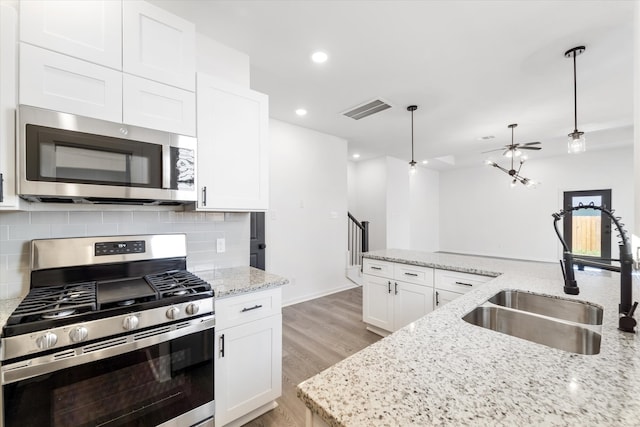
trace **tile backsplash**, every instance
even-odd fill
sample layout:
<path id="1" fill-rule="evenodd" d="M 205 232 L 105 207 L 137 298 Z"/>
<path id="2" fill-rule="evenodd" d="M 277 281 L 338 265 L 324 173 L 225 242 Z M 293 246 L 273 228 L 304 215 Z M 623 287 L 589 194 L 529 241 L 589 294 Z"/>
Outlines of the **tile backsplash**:
<path id="1" fill-rule="evenodd" d="M 27 293 L 29 288 L 29 244 L 31 239 L 115 235 L 173 233 L 185 233 L 187 237 L 188 269 L 195 272 L 217 268 L 244 266 L 249 264 L 249 213 L 226 213 L 158 211 L 110 211 L 52 211 L 0 212 L 0 299 L 14 298 Z M 224 253 L 216 253 L 216 242 L 218 238 L 225 238 L 226 247 Z"/>

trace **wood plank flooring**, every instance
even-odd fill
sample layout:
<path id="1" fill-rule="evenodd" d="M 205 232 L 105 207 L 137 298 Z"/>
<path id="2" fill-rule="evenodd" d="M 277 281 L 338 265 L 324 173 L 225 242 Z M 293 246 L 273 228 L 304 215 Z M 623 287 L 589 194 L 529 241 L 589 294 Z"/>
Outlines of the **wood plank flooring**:
<path id="1" fill-rule="evenodd" d="M 366 330 L 365 325 L 362 321 L 362 287 L 357 287 L 348 290 L 283 308 L 283 364 L 282 395 L 278 400 L 279 407 L 244 425 L 251 427 L 303 427 L 305 419 L 305 405 L 297 398 L 296 385 L 380 339 L 378 335 Z"/>

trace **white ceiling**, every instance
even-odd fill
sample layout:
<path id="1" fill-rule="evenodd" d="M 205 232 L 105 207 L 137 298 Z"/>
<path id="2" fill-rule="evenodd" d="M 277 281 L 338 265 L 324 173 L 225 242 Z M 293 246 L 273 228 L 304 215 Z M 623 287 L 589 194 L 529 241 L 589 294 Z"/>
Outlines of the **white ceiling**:
<path id="1" fill-rule="evenodd" d="M 586 52 L 577 58 L 578 92 L 578 129 L 586 133 L 588 151 L 633 144 L 633 1 L 525 1 L 418 1 L 312 0 L 284 1 L 154 0 L 156 4 L 195 23 L 197 31 L 251 56 L 251 87 L 270 96 L 270 117 L 348 139 L 349 154 L 360 153 L 363 159 L 385 155 L 410 160 L 411 133 L 408 105 L 415 104 L 415 160 L 430 159 L 429 168 L 441 169 L 453 166 L 433 159 L 452 155 L 456 167 L 478 164 L 488 156 L 480 153 L 510 143 L 509 123 L 517 123 L 515 142 L 541 141 L 543 149 L 530 155 L 531 160 L 566 153 L 566 135 L 573 130 L 573 62 L 563 56 L 566 49 L 585 44 Z M 382 98 L 394 107 L 358 121 L 342 116 L 341 112 L 374 98 Z M 330 60 L 321 65 L 310 62 L 310 54 L 317 49 L 327 52 Z M 298 118 L 293 111 L 303 106 L 309 113 Z M 496 138 L 485 142 L 478 138 L 492 134 Z"/>

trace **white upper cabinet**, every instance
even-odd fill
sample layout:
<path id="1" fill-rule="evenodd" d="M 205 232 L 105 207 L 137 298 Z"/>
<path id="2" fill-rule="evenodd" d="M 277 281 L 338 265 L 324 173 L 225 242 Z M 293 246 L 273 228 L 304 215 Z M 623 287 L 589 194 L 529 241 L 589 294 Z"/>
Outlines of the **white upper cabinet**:
<path id="1" fill-rule="evenodd" d="M 17 22 L 18 18 L 15 9 L 0 3 L 0 176 L 0 209 L 13 209 L 17 208 L 19 201 L 16 194 L 15 171 L 15 116 L 17 101 L 17 93 L 16 89 L 17 81 Z"/>
<path id="2" fill-rule="evenodd" d="M 123 123 L 191 136 L 196 136 L 196 128 L 195 119 L 196 115 L 195 106 L 195 93 L 123 73 Z"/>
<path id="3" fill-rule="evenodd" d="M 19 103 L 23 104 L 101 119 L 118 122 L 122 122 L 122 73 L 99 65 L 84 61 L 24 43 L 20 45 L 20 68 Z"/>
<path id="4" fill-rule="evenodd" d="M 20 1 L 20 37 L 21 41 L 50 49 L 71 56 L 116 69 L 120 70 L 122 66 L 122 21 L 121 14 L 122 2 L 113 0 L 53 1 L 29 1 Z"/>
<path id="5" fill-rule="evenodd" d="M 191 91 L 195 91 L 195 25 L 164 10 L 143 1 L 127 0 L 123 3 L 123 71 L 132 74 Z"/>
<path id="6" fill-rule="evenodd" d="M 197 208 L 203 210 L 259 211 L 268 209 L 268 96 L 243 87 L 235 85 L 223 80 L 199 73 L 197 79 L 198 186 L 199 190 Z"/>

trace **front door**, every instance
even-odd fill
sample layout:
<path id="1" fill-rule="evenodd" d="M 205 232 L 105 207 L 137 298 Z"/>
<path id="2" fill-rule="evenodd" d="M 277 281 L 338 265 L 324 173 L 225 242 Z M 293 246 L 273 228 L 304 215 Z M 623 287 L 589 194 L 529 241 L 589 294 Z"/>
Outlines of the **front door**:
<path id="1" fill-rule="evenodd" d="M 265 253 L 266 249 L 265 238 L 265 212 L 251 212 L 250 219 L 250 266 L 260 269 L 265 270 Z"/>
<path id="2" fill-rule="evenodd" d="M 603 214 L 599 210 L 585 209 L 572 212 L 564 218 L 564 238 L 572 253 L 580 256 L 609 259 L 611 258 L 611 221 L 609 217 Z M 580 204 L 587 205 L 592 203 L 596 206 L 602 206 L 611 211 L 611 190 L 604 190 L 573 191 L 564 193 L 564 209 L 567 210 Z"/>

